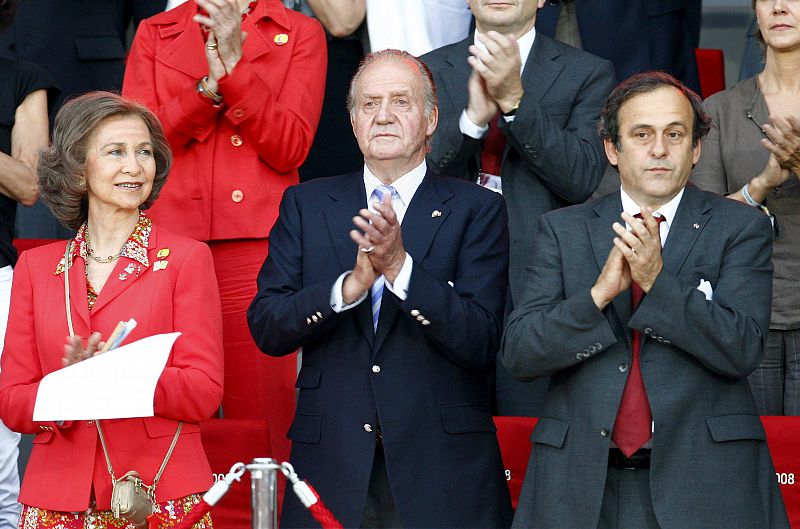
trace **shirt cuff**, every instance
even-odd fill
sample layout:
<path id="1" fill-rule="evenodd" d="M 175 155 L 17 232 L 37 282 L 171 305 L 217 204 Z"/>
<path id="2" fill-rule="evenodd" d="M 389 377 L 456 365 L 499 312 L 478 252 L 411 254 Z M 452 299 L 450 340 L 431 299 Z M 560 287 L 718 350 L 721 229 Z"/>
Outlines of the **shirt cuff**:
<path id="1" fill-rule="evenodd" d="M 413 265 L 413 260 L 410 255 L 406 251 L 406 255 L 404 263 L 393 284 L 387 281 L 385 286 L 401 300 L 404 302 L 407 298 L 410 281 Z"/>
<path id="2" fill-rule="evenodd" d="M 342 289 L 344 280 L 353 271 L 346 271 L 338 277 L 331 290 L 330 305 L 334 312 L 340 313 L 359 305 L 367 296 L 366 290 L 355 302 L 348 304 L 344 304 Z"/>
<path id="3" fill-rule="evenodd" d="M 475 139 L 479 139 L 483 138 L 489 129 L 488 125 L 482 127 L 475 124 L 468 116 L 465 110 L 463 110 L 459 119 L 459 127 L 462 134 L 469 136 Z"/>

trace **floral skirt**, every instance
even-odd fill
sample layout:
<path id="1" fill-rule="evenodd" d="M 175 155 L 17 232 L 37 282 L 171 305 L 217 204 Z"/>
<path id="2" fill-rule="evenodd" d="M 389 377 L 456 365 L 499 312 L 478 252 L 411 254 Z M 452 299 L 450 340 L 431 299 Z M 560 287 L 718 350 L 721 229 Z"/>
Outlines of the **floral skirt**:
<path id="1" fill-rule="evenodd" d="M 90 506 L 85 512 L 72 512 L 56 511 L 23 505 L 18 529 L 134 529 L 134 527 L 124 520 L 116 518 L 112 511 L 97 510 Z M 202 495 L 195 494 L 157 504 L 156 503 L 155 514 L 160 529 L 175 527 L 191 510 L 202 499 Z M 208 513 L 199 522 L 194 525 L 192 529 L 213 529 L 213 524 Z"/>

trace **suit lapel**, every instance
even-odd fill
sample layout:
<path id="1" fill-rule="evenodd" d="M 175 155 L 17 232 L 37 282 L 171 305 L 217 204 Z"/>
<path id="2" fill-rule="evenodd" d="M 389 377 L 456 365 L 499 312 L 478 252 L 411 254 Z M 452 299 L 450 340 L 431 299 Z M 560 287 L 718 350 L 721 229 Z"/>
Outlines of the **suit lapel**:
<path id="1" fill-rule="evenodd" d="M 711 206 L 701 192 L 691 184 L 685 187 L 684 193 L 670 228 L 662 254 L 664 269 L 673 274 L 677 274 L 681 269 L 688 255 L 704 228 L 710 217 Z"/>
<path id="2" fill-rule="evenodd" d="M 69 292 L 71 312 L 75 334 L 80 335 L 85 332 L 91 330 L 88 306 L 85 267 L 84 260 L 80 257 L 76 257 L 70 269 L 62 274 L 64 280 L 69 279 L 70 292 Z M 80 320 L 83 324 L 83 328 L 77 325 Z"/>
<path id="3" fill-rule="evenodd" d="M 564 66 L 554 60 L 561 55 L 553 44 L 552 40 L 538 31 L 534 43 L 522 74 L 522 81 L 525 94 L 525 100 L 539 102 L 549 90 L 564 68 Z"/>
<path id="4" fill-rule="evenodd" d="M 159 28 L 159 38 L 164 39 L 177 35 L 172 42 L 166 45 L 163 53 L 156 54 L 155 60 L 161 62 L 170 69 L 179 71 L 189 76 L 193 79 L 198 79 L 208 74 L 208 65 L 204 53 L 205 48 L 203 36 L 198 24 L 194 23 L 189 15 L 173 24 L 163 26 Z"/>
<path id="5" fill-rule="evenodd" d="M 442 85 L 438 87 L 443 97 L 450 101 L 453 108 L 460 113 L 467 105 L 468 99 L 467 86 L 472 70 L 467 61 L 469 54 L 468 48 L 473 43 L 473 38 L 471 34 L 452 48 L 446 60 L 450 67 L 439 72 L 441 77 Z"/>
<path id="6" fill-rule="evenodd" d="M 418 264 L 425 258 L 439 230 L 443 225 L 449 213 L 446 202 L 453 196 L 445 181 L 429 170 L 413 197 L 412 201 L 408 206 L 402 223 L 403 244 L 407 252 Z M 380 316 L 373 354 L 380 348 L 391 330 L 399 311 L 398 299 L 387 290 L 382 299 Z"/>
<path id="7" fill-rule="evenodd" d="M 620 221 L 620 215 L 622 208 L 620 194 L 618 192 L 607 195 L 595 203 L 594 209 L 597 217 L 586 222 L 596 262 L 599 270 L 603 269 L 613 245 L 613 239 L 615 235 L 611 226 L 613 222 Z M 631 316 L 631 299 L 629 288 L 617 295 L 612 301 L 612 313 L 616 322 L 618 335 L 623 335 L 630 341 L 630 334 L 627 330 L 627 323 Z"/>
<path id="8" fill-rule="evenodd" d="M 349 237 L 349 232 L 356 228 L 351 219 L 362 209 L 366 207 L 367 201 L 362 171 L 338 177 L 338 181 L 329 195 L 331 202 L 323 211 L 330 238 L 332 242 L 340 270 L 349 270 L 353 268 L 356 256 L 357 247 Z M 371 306 L 368 299 L 352 309 L 359 326 L 370 344 L 374 342 L 374 330 L 372 324 Z"/>

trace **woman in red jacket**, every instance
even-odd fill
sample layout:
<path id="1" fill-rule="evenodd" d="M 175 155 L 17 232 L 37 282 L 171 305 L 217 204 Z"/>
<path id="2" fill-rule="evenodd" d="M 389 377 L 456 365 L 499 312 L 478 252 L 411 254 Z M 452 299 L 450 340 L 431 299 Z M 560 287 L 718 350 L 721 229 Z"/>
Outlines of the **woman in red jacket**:
<path id="1" fill-rule="evenodd" d="M 246 324 L 246 309 L 256 292 L 256 277 L 267 253 L 267 236 L 277 216 L 280 199 L 287 187 L 298 182 L 298 168 L 305 159 L 314 137 L 322 105 L 326 72 L 326 44 L 324 31 L 318 22 L 284 7 L 280 0 L 193 0 L 141 23 L 129 54 L 122 93 L 149 106 L 161 119 L 175 157 L 170 179 L 151 218 L 177 232 L 208 243 L 213 253 L 222 300 L 225 348 L 225 392 L 222 409 L 226 418 L 257 418 L 269 421 L 274 455 L 282 460 L 288 456 L 288 443 L 284 437 L 293 416 L 296 358 L 272 359 L 260 353 L 250 337 Z"/>
<path id="2" fill-rule="evenodd" d="M 56 117 L 52 145 L 42 153 L 38 168 L 41 196 L 64 225 L 78 231 L 74 239 L 37 248 L 21 254 L 13 279 L 11 308 L 0 375 L 0 418 L 14 431 L 37 434 L 18 500 L 24 505 L 19 526 L 26 529 L 132 528 L 127 521 L 115 518 L 110 510 L 112 484 L 95 421 L 37 422 L 32 419 L 39 383 L 45 375 L 94 355 L 119 321 L 134 318 L 138 323 L 127 341 L 165 332 L 181 331 L 155 389 L 152 417 L 101 420 L 102 429 L 116 477 L 135 469 L 147 485 L 151 485 L 181 422 L 183 428 L 155 491 L 157 527 L 173 527 L 212 484 L 211 473 L 201 442 L 198 422 L 215 413 L 222 398 L 223 361 L 221 313 L 211 254 L 205 244 L 160 229 L 143 213 L 158 196 L 169 172 L 171 155 L 158 119 L 146 108 L 106 92 L 94 92 L 67 102 Z M 194 528 L 212 527 L 208 516 Z M 68 300 L 64 282 L 68 280 L 70 293 Z"/>

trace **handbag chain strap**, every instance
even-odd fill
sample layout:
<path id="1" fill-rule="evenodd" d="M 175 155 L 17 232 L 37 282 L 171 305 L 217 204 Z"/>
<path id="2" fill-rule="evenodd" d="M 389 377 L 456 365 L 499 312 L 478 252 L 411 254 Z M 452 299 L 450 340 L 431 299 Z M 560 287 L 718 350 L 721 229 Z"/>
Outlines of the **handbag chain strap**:
<path id="1" fill-rule="evenodd" d="M 71 316 L 70 301 L 70 290 L 69 271 L 72 265 L 71 254 L 71 249 L 74 239 L 67 242 L 64 259 L 64 279 L 65 305 L 67 322 L 70 336 L 74 336 L 74 330 Z M 150 488 L 153 492 L 163 473 L 170 457 L 177 443 L 183 424 L 180 420 L 171 444 Z M 95 421 L 107 465 L 108 470 L 113 482 L 117 481 L 116 480 L 110 459 L 106 443 L 99 420 Z"/>

